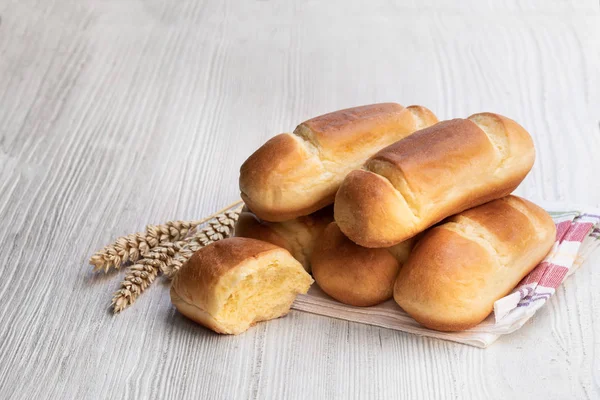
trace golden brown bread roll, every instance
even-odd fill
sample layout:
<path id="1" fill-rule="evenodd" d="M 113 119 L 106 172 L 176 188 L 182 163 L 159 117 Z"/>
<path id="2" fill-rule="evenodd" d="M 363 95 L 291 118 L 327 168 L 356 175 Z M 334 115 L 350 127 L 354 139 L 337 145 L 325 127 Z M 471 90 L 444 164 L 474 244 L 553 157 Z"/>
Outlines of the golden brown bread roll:
<path id="1" fill-rule="evenodd" d="M 408 240 L 390 248 L 367 248 L 359 246 L 347 238 L 340 230 L 336 223 L 332 222 L 327 227 L 317 241 L 311 260 L 313 276 L 323 291 L 335 299 L 343 303 L 356 306 L 372 306 L 392 298 L 394 283 L 399 270 L 407 258 L 412 247 L 412 239 Z"/>
<path id="2" fill-rule="evenodd" d="M 245 207 L 244 207 L 235 226 L 235 236 L 242 237 L 252 238 L 268 242 L 284 248 L 290 252 L 294 258 L 301 262 L 307 272 L 311 272 L 310 263 L 310 258 L 316 240 L 325 228 L 333 219 L 333 207 L 326 207 L 307 216 L 303 216 L 292 220 L 281 222 L 273 222 L 263 221 Z"/>
<path id="3" fill-rule="evenodd" d="M 436 123 L 437 119 L 433 113 L 424 107 L 418 106 L 403 107 L 394 103 L 382 103 L 346 109 L 317 117 L 300 124 L 292 134 L 286 133 L 273 137 L 247 159 L 241 167 L 239 181 L 242 199 L 257 216 L 266 221 L 283 221 L 309 214 L 333 202 L 338 187 L 347 173 L 361 166 L 371 155 L 388 145 L 418 130 Z"/>
<path id="4" fill-rule="evenodd" d="M 480 323 L 492 312 L 495 301 L 508 294 L 549 252 L 555 240 L 556 228 L 552 219 L 544 210 L 530 202 L 515 196 L 507 196 L 453 216 L 446 222 L 426 232 L 415 246 L 397 278 L 394 289 L 394 299 L 404 310 L 425 327 L 443 331 L 455 331 L 468 329 Z"/>
<path id="5" fill-rule="evenodd" d="M 277 318 L 287 314 L 297 294 L 307 292 L 313 280 L 298 261 L 293 258 L 287 250 L 262 241 L 245 238 L 230 238 L 215 242 L 197 251 L 180 270 L 173 281 L 170 294 L 172 302 L 183 315 L 218 333 L 231 334 L 239 334 L 258 322 Z"/>
<path id="6" fill-rule="evenodd" d="M 473 115 L 467 119 L 456 119 L 442 122 L 413 134 L 380 151 L 366 162 L 363 170 L 352 171 L 342 183 L 335 199 L 334 216 L 341 230 L 354 242 L 367 247 L 388 247 L 411 237 L 447 217 L 467 209 L 510 194 L 524 178 L 533 165 L 535 154 L 532 138 L 520 125 L 508 118 L 496 114 L 482 113 Z"/>

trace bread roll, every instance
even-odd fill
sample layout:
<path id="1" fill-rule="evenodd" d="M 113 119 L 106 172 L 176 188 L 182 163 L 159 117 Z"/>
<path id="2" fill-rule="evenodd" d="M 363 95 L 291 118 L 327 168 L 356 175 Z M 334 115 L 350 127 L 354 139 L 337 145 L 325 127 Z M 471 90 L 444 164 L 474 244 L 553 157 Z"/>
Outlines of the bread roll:
<path id="1" fill-rule="evenodd" d="M 447 217 L 467 209 L 510 194 L 522 181 L 533 165 L 535 154 L 532 139 L 522 127 L 510 119 L 496 114 L 482 113 L 473 115 L 467 119 L 457 119 L 441 122 L 431 127 L 420 131 L 380 151 L 367 162 L 362 170 L 352 171 L 345 179 L 336 195 L 334 213 L 335 219 L 342 231 L 354 242 L 367 247 L 388 247 L 411 237 Z"/>
<path id="2" fill-rule="evenodd" d="M 343 303 L 356 306 L 372 306 L 392 298 L 394 283 L 400 267 L 408 257 L 412 246 L 412 240 L 410 239 L 391 248 L 385 249 L 381 248 L 377 249 L 361 247 L 344 236 L 335 222 L 331 222 L 319 238 L 316 245 L 312 256 L 313 276 L 322 290 L 333 298 Z"/>
<path id="3" fill-rule="evenodd" d="M 347 173 L 360 166 L 375 152 L 415 131 L 433 124 L 438 121 L 431 111 L 421 106 L 411 106 L 406 108 L 394 103 L 384 103 L 346 109 L 314 118 L 299 125 L 292 134 L 286 133 L 274 137 L 268 141 L 245 161 L 240 170 L 240 187 L 242 199 L 255 214 L 264 220 L 279 222 L 309 214 L 333 202 L 338 187 Z"/>
<path id="4" fill-rule="evenodd" d="M 556 228 L 552 219 L 544 210 L 530 202 L 515 196 L 508 196 L 463 212 L 450 218 L 447 222 L 428 231 L 417 244 L 397 277 L 394 289 L 394 299 L 404 310 L 425 327 L 443 331 L 456 331 L 468 329 L 480 323 L 492 312 L 495 301 L 508 294 L 549 252 L 555 240 Z"/>
<path id="5" fill-rule="evenodd" d="M 268 242 L 284 248 L 290 252 L 303 266 L 307 272 L 311 272 L 310 263 L 310 258 L 316 240 L 325 228 L 333 219 L 333 207 L 327 207 L 309 215 L 300 217 L 289 221 L 279 222 L 273 222 L 263 221 L 245 207 L 244 207 L 235 226 L 235 236 L 242 237 L 252 238 Z"/>
<path id="6" fill-rule="evenodd" d="M 197 251 L 180 270 L 173 281 L 170 294 L 172 302 L 183 315 L 218 333 L 231 334 L 238 334 L 246 330 L 257 322 L 277 318 L 287 314 L 297 294 L 306 293 L 313 281 L 311 277 L 293 257 L 284 249 L 262 241 L 244 238 L 230 238 L 215 242 Z"/>

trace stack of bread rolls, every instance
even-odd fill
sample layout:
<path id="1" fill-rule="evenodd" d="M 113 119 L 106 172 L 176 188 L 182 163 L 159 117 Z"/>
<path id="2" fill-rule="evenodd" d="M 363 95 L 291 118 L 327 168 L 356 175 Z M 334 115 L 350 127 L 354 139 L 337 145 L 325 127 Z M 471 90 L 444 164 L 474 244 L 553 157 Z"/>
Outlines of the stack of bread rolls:
<path id="1" fill-rule="evenodd" d="M 240 191 L 246 205 L 237 223 L 234 237 L 200 249 L 182 269 L 171 289 L 172 300 L 183 314 L 220 333 L 240 333 L 256 322 L 286 315 L 296 295 L 307 291 L 313 278 L 322 290 L 337 301 L 354 306 L 374 306 L 391 298 L 424 327 L 446 331 L 465 330 L 478 324 L 492 312 L 494 302 L 511 291 L 547 254 L 555 241 L 555 224 L 544 210 L 530 202 L 509 194 L 519 185 L 533 166 L 535 154 L 532 137 L 514 120 L 492 113 L 481 113 L 465 118 L 438 122 L 434 114 L 423 106 L 403 107 L 393 102 L 346 109 L 317 117 L 300 124 L 292 134 L 286 133 L 273 137 L 247 159 L 240 170 Z"/>

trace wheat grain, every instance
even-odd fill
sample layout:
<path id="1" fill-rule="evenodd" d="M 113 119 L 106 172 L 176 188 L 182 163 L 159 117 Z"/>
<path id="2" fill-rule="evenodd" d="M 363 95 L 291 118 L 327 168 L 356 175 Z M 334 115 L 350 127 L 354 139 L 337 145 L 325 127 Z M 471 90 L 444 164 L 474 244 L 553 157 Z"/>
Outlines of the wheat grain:
<path id="1" fill-rule="evenodd" d="M 188 235 L 189 231 L 199 225 L 202 221 L 169 221 L 163 224 L 155 226 L 150 224 L 147 228 L 147 233 L 148 237 L 153 239 L 160 243 L 162 243 L 178 241 L 184 238 Z"/>

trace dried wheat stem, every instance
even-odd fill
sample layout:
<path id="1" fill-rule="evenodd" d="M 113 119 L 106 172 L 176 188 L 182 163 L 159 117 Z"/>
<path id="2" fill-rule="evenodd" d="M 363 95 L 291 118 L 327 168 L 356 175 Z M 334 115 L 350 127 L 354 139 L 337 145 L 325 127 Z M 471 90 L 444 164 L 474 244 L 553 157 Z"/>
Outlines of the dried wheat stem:
<path id="1" fill-rule="evenodd" d="M 167 223 L 159 225 L 148 225 L 145 233 L 137 233 L 118 238 L 114 243 L 95 253 L 89 260 L 90 264 L 94 266 L 94 271 L 101 271 L 107 272 L 112 268 L 117 269 L 129 262 L 135 262 L 139 260 L 143 254 L 161 244 L 180 240 L 187 236 L 190 230 L 199 225 L 202 221 L 168 221 Z"/>
<path id="2" fill-rule="evenodd" d="M 167 223 L 159 225 L 147 225 L 145 233 L 138 233 L 132 234 L 118 238 L 115 242 L 98 251 L 90 258 L 89 262 L 94 268 L 94 272 L 102 270 L 107 273 L 111 268 L 118 269 L 129 262 L 135 262 L 139 260 L 142 254 L 161 244 L 178 241 L 183 239 L 188 236 L 191 230 L 235 207 L 241 208 L 242 201 L 237 201 L 212 215 L 204 219 L 196 221 L 168 221 Z"/>
<path id="3" fill-rule="evenodd" d="M 187 229 L 186 238 L 179 240 L 160 242 L 150 250 L 143 252 L 140 259 L 133 265 L 128 268 L 125 279 L 121 282 L 119 290 L 113 295 L 112 304 L 114 312 L 118 313 L 133 304 L 139 295 L 150 286 L 160 272 L 172 279 L 178 270 L 191 255 L 200 248 L 214 241 L 229 237 L 233 234 L 234 225 L 238 218 L 241 207 L 215 216 L 207 222 L 207 226 L 196 232 L 197 225 L 193 226 L 195 222 L 184 222 L 178 221 L 177 232 Z M 183 238 L 180 233 L 175 234 L 167 233 L 161 228 L 156 230 L 170 237 Z M 158 233 L 155 240 L 160 240 Z M 169 222 L 162 227 L 169 226 Z"/>
<path id="4" fill-rule="evenodd" d="M 183 241 L 174 243 L 175 254 L 162 272 L 171 280 L 187 260 L 199 249 L 213 242 L 232 236 L 235 224 L 239 216 L 241 207 L 236 209 L 216 216 L 208 222 L 207 226 L 198 231 Z"/>

